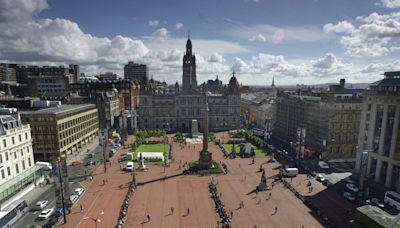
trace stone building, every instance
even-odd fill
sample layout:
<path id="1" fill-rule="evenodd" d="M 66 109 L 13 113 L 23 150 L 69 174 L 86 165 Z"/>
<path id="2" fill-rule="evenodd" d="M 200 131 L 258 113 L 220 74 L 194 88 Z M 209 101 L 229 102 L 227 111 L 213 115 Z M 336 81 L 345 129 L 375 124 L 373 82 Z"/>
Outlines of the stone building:
<path id="1" fill-rule="evenodd" d="M 287 145 L 293 146 L 300 143 L 298 130 L 300 129 L 304 132 L 301 134 L 305 136 L 301 143 L 306 147 L 309 155 L 321 155 L 325 157 L 356 157 L 357 136 L 359 125 L 361 109 L 361 90 L 357 89 L 345 88 L 345 82 L 342 78 L 339 85 L 331 85 L 328 90 L 318 91 L 310 91 L 286 93 L 280 93 L 277 98 L 277 110 L 273 138 Z"/>
<path id="2" fill-rule="evenodd" d="M 147 79 L 148 79 L 148 74 L 147 65 L 135 63 L 133 61 L 129 61 L 124 67 L 124 79 L 137 82 L 137 83 L 141 85 L 145 84 Z"/>
<path id="3" fill-rule="evenodd" d="M 205 93 L 208 92 L 209 116 L 209 130 L 214 131 L 236 129 L 240 127 L 240 94 L 238 81 L 234 74 L 231 78 L 227 86 L 221 86 L 218 91 L 208 91 L 197 85 L 196 66 L 195 56 L 192 52 L 192 44 L 189 37 L 186 44 L 186 51 L 183 60 L 183 64 L 182 87 L 176 82 L 174 90 L 156 90 L 150 80 L 145 84 L 141 90 L 140 99 L 140 105 L 138 111 L 139 116 L 138 125 L 139 129 L 164 129 L 170 131 L 190 132 L 191 122 L 194 118 L 199 124 L 198 130 L 202 130 L 203 126 L 203 116 L 205 101 Z"/>
<path id="4" fill-rule="evenodd" d="M 136 110 L 139 104 L 139 94 L 140 86 L 135 82 L 128 80 L 110 80 L 112 81 L 104 80 L 100 81 L 98 80 L 94 81 L 86 81 L 78 83 L 70 84 L 70 91 L 78 94 L 82 96 L 94 96 L 98 92 L 108 92 L 116 89 L 121 96 L 120 105 L 121 110 L 128 110 L 132 111 Z"/>
<path id="5" fill-rule="evenodd" d="M 0 111 L 0 206 L 3 208 L 10 203 L 14 201 L 13 199 L 21 197 L 34 188 L 34 184 L 42 177 L 42 170 L 38 167 L 35 166 L 33 154 L 31 133 L 29 124 L 22 124 L 19 114 L 15 108 L 2 108 Z"/>
<path id="6" fill-rule="evenodd" d="M 96 106 L 92 104 L 87 104 L 85 105 L 61 105 L 56 107 L 46 108 L 34 111 L 27 111 L 21 112 L 21 119 L 24 124 L 29 124 L 31 127 L 33 142 L 33 148 L 35 160 L 44 161 L 52 161 L 62 156 L 66 157 L 79 149 L 83 145 L 92 141 L 98 133 L 98 112 Z"/>
<path id="7" fill-rule="evenodd" d="M 356 172 L 360 172 L 361 166 L 361 156 L 363 152 L 368 153 L 368 157 L 366 171 L 366 176 L 381 184 L 400 192 L 400 136 L 399 132 L 400 126 L 400 71 L 395 72 L 385 72 L 383 79 L 371 84 L 369 88 L 363 92 L 363 98 L 361 120 L 358 138 L 358 147 L 356 165 Z"/>

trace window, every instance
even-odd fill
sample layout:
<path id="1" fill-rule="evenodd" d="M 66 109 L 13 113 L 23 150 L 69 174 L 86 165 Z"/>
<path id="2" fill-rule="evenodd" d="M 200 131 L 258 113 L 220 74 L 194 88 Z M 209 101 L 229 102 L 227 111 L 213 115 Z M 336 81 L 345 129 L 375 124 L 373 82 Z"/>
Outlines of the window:
<path id="1" fill-rule="evenodd" d="M 15 164 L 16 173 L 19 174 L 19 168 L 18 164 Z"/>
<path id="2" fill-rule="evenodd" d="M 25 155 L 23 153 L 23 149 L 20 150 L 21 156 Z"/>
<path id="3" fill-rule="evenodd" d="M 15 151 L 14 154 L 14 159 L 17 159 L 17 155 Z"/>
<path id="4" fill-rule="evenodd" d="M 7 147 L 6 139 L 3 139 L 3 147 Z"/>
<path id="5" fill-rule="evenodd" d="M 9 159 L 8 152 L 5 153 L 6 161 L 10 160 Z"/>
<path id="6" fill-rule="evenodd" d="M 7 167 L 7 175 L 10 176 L 11 175 L 11 171 L 10 167 Z"/>
<path id="7" fill-rule="evenodd" d="M 25 165 L 25 161 L 23 159 L 22 164 L 23 170 L 27 169 L 26 168 Z"/>
<path id="8" fill-rule="evenodd" d="M 371 109 L 371 104 L 368 104 L 368 111 L 372 110 Z"/>
<path id="9" fill-rule="evenodd" d="M 26 131 L 25 136 L 26 141 L 28 138 L 28 133 Z"/>
<path id="10" fill-rule="evenodd" d="M 14 137 L 10 138 L 12 139 L 12 145 L 16 144 L 15 143 L 15 138 Z"/>
<path id="11" fill-rule="evenodd" d="M 31 158 L 29 156 L 28 161 L 28 165 L 30 168 L 32 164 L 31 163 Z"/>
<path id="12" fill-rule="evenodd" d="M 19 141 L 20 143 L 22 140 L 22 136 L 20 135 L 18 135 Z"/>
<path id="13" fill-rule="evenodd" d="M 2 179 L 5 179 L 5 173 L 3 168 L 1 171 L 1 175 Z"/>

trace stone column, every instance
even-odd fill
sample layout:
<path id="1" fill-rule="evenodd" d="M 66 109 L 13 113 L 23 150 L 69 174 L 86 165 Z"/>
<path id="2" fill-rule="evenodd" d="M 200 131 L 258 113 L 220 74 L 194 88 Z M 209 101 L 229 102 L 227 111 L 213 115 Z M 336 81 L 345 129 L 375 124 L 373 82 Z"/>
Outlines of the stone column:
<path id="1" fill-rule="evenodd" d="M 368 156 L 367 167 L 366 174 L 366 178 L 369 178 L 371 170 L 371 167 L 372 159 L 371 155 Z M 360 159 L 361 161 L 361 156 Z"/>
<path id="2" fill-rule="evenodd" d="M 377 160 L 377 164 L 376 168 L 374 181 L 376 182 L 380 182 L 381 180 L 380 173 L 381 175 L 382 164 L 382 160 L 378 158 Z"/>
<path id="3" fill-rule="evenodd" d="M 386 174 L 385 187 L 390 188 L 392 179 L 393 164 L 389 163 L 388 162 L 387 172 Z"/>
<path id="4" fill-rule="evenodd" d="M 386 104 L 385 103 L 384 108 L 381 129 L 379 143 L 378 153 L 379 155 L 383 155 L 383 151 L 384 147 L 385 137 L 387 125 L 388 109 L 388 105 Z"/>
<path id="5" fill-rule="evenodd" d="M 400 112 L 400 105 L 396 105 L 395 117 L 394 122 L 394 126 L 393 128 L 391 142 L 389 158 L 394 159 L 394 157 L 396 150 L 396 146 L 399 126 Z"/>

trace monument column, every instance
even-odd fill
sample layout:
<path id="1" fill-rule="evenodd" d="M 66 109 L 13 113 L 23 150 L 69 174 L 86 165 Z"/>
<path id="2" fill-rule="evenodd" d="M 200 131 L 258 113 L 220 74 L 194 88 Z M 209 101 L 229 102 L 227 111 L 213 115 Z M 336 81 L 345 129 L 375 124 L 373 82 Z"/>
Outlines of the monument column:
<path id="1" fill-rule="evenodd" d="M 207 97 L 207 93 L 206 91 L 205 98 L 205 103 L 204 120 L 203 139 L 203 148 L 200 152 L 199 161 L 199 166 L 202 168 L 211 168 L 212 166 L 212 155 L 208 150 L 208 113 L 209 111 Z"/>

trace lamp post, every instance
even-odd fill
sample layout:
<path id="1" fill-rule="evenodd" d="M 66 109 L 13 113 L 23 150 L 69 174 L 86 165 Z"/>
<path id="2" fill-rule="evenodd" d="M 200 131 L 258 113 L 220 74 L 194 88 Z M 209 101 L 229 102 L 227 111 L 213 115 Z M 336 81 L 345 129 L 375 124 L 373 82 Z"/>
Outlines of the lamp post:
<path id="1" fill-rule="evenodd" d="M 331 153 L 329 154 L 333 154 L 333 144 L 335 143 L 335 139 L 333 137 L 331 140 Z"/>
<path id="2" fill-rule="evenodd" d="M 59 158 L 58 163 L 59 180 L 60 185 L 61 197 L 63 212 L 64 224 L 68 223 L 67 222 L 66 217 L 66 211 L 64 199 L 64 191 L 62 172 L 61 165 L 61 161 Z"/>
<path id="3" fill-rule="evenodd" d="M 101 221 L 99 218 L 99 216 L 104 214 L 104 211 L 101 211 L 99 215 L 95 218 L 89 217 L 85 217 L 82 219 L 86 220 L 90 220 L 94 221 L 95 225 L 96 228 L 97 228 L 97 223 L 100 223 Z"/>

